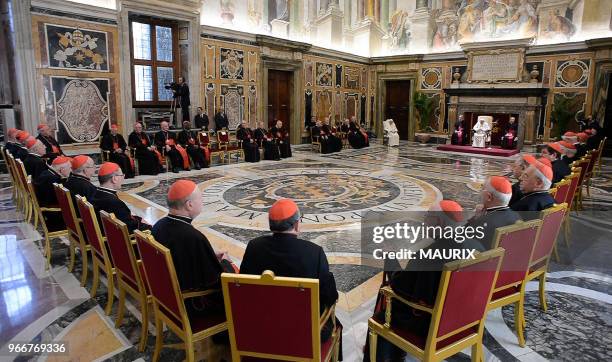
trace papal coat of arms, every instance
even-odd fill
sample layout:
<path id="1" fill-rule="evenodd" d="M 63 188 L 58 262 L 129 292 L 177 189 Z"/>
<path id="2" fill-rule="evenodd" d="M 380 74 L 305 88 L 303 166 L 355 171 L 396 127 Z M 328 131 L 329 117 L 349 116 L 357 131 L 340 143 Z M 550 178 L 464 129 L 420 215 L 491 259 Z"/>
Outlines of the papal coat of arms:
<path id="1" fill-rule="evenodd" d="M 49 66 L 57 68 L 67 68 L 83 70 L 100 71 L 108 71 L 107 54 L 106 33 L 82 29 L 69 28 L 55 25 L 45 24 L 49 59 Z"/>
<path id="2" fill-rule="evenodd" d="M 220 61 L 220 74 L 221 78 L 226 79 L 243 79 L 244 69 L 244 52 L 240 50 L 221 48 L 220 50 L 221 54 Z"/>
<path id="3" fill-rule="evenodd" d="M 331 64 L 324 63 L 320 63 L 316 62 L 316 80 L 318 86 L 332 86 L 333 81 L 332 76 L 333 69 Z"/>

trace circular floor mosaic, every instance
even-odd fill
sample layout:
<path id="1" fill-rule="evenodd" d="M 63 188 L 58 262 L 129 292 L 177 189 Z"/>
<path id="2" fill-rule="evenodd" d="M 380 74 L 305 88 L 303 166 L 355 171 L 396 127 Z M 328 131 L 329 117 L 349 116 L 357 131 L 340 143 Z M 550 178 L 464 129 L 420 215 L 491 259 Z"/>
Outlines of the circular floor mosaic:
<path id="1" fill-rule="evenodd" d="M 397 173 L 385 171 L 377 172 L 343 168 L 291 168 L 293 169 L 273 170 L 247 176 L 218 178 L 204 183 L 201 187 L 204 195 L 204 210 L 216 215 L 223 215 L 221 222 L 242 227 L 267 227 L 267 211 L 276 200 L 283 198 L 293 199 L 298 205 L 302 214 L 302 225 L 322 227 L 331 227 L 358 222 L 365 211 L 398 211 L 427 209 L 435 201 L 441 199 L 440 192 L 435 187 L 423 181 Z"/>

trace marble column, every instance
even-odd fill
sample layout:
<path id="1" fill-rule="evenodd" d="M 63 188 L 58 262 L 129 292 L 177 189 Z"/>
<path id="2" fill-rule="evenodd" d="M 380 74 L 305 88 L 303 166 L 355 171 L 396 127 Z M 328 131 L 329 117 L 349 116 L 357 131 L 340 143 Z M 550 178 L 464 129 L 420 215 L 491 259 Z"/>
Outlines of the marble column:
<path id="1" fill-rule="evenodd" d="M 14 24 L 15 36 L 15 69 L 17 77 L 18 93 L 21 104 L 15 105 L 16 114 L 21 120 L 23 129 L 33 133 L 35 129 L 41 114 L 44 109 L 44 103 L 40 105 L 40 110 L 38 103 L 38 90 L 36 78 L 36 68 L 34 52 L 32 41 L 32 23 L 30 11 L 30 0 L 20 0 L 18 1 L 13 1 L 11 10 Z"/>

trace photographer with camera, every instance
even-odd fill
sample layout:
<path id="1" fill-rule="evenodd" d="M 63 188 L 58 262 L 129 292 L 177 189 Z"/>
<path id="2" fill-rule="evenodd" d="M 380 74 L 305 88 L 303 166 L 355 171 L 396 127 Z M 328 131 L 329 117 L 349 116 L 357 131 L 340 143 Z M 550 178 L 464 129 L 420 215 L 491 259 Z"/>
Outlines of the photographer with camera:
<path id="1" fill-rule="evenodd" d="M 171 89 L 173 93 L 174 102 L 179 104 L 182 112 L 182 116 L 181 121 L 189 121 L 190 94 L 189 88 L 183 77 L 178 77 L 178 83 L 173 82 L 165 85 L 165 89 Z"/>

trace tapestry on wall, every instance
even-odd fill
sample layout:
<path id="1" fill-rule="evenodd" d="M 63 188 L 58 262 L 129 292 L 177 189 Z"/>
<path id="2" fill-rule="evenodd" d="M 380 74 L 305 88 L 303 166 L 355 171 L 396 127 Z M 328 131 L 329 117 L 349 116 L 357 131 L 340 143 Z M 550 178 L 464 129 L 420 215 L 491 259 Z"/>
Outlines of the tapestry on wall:
<path id="1" fill-rule="evenodd" d="M 56 137 L 61 144 L 82 143 L 89 143 L 98 141 L 103 129 L 110 124 L 109 99 L 109 79 L 84 79 L 65 77 L 50 77 L 49 85 L 50 89 L 48 97 L 51 104 L 48 108 L 53 107 L 53 116 L 56 126 Z"/>
<path id="2" fill-rule="evenodd" d="M 106 32 L 49 24 L 45 24 L 45 35 L 48 65 L 50 68 L 73 69 L 87 71 L 109 71 L 108 58 L 108 41 Z"/>

